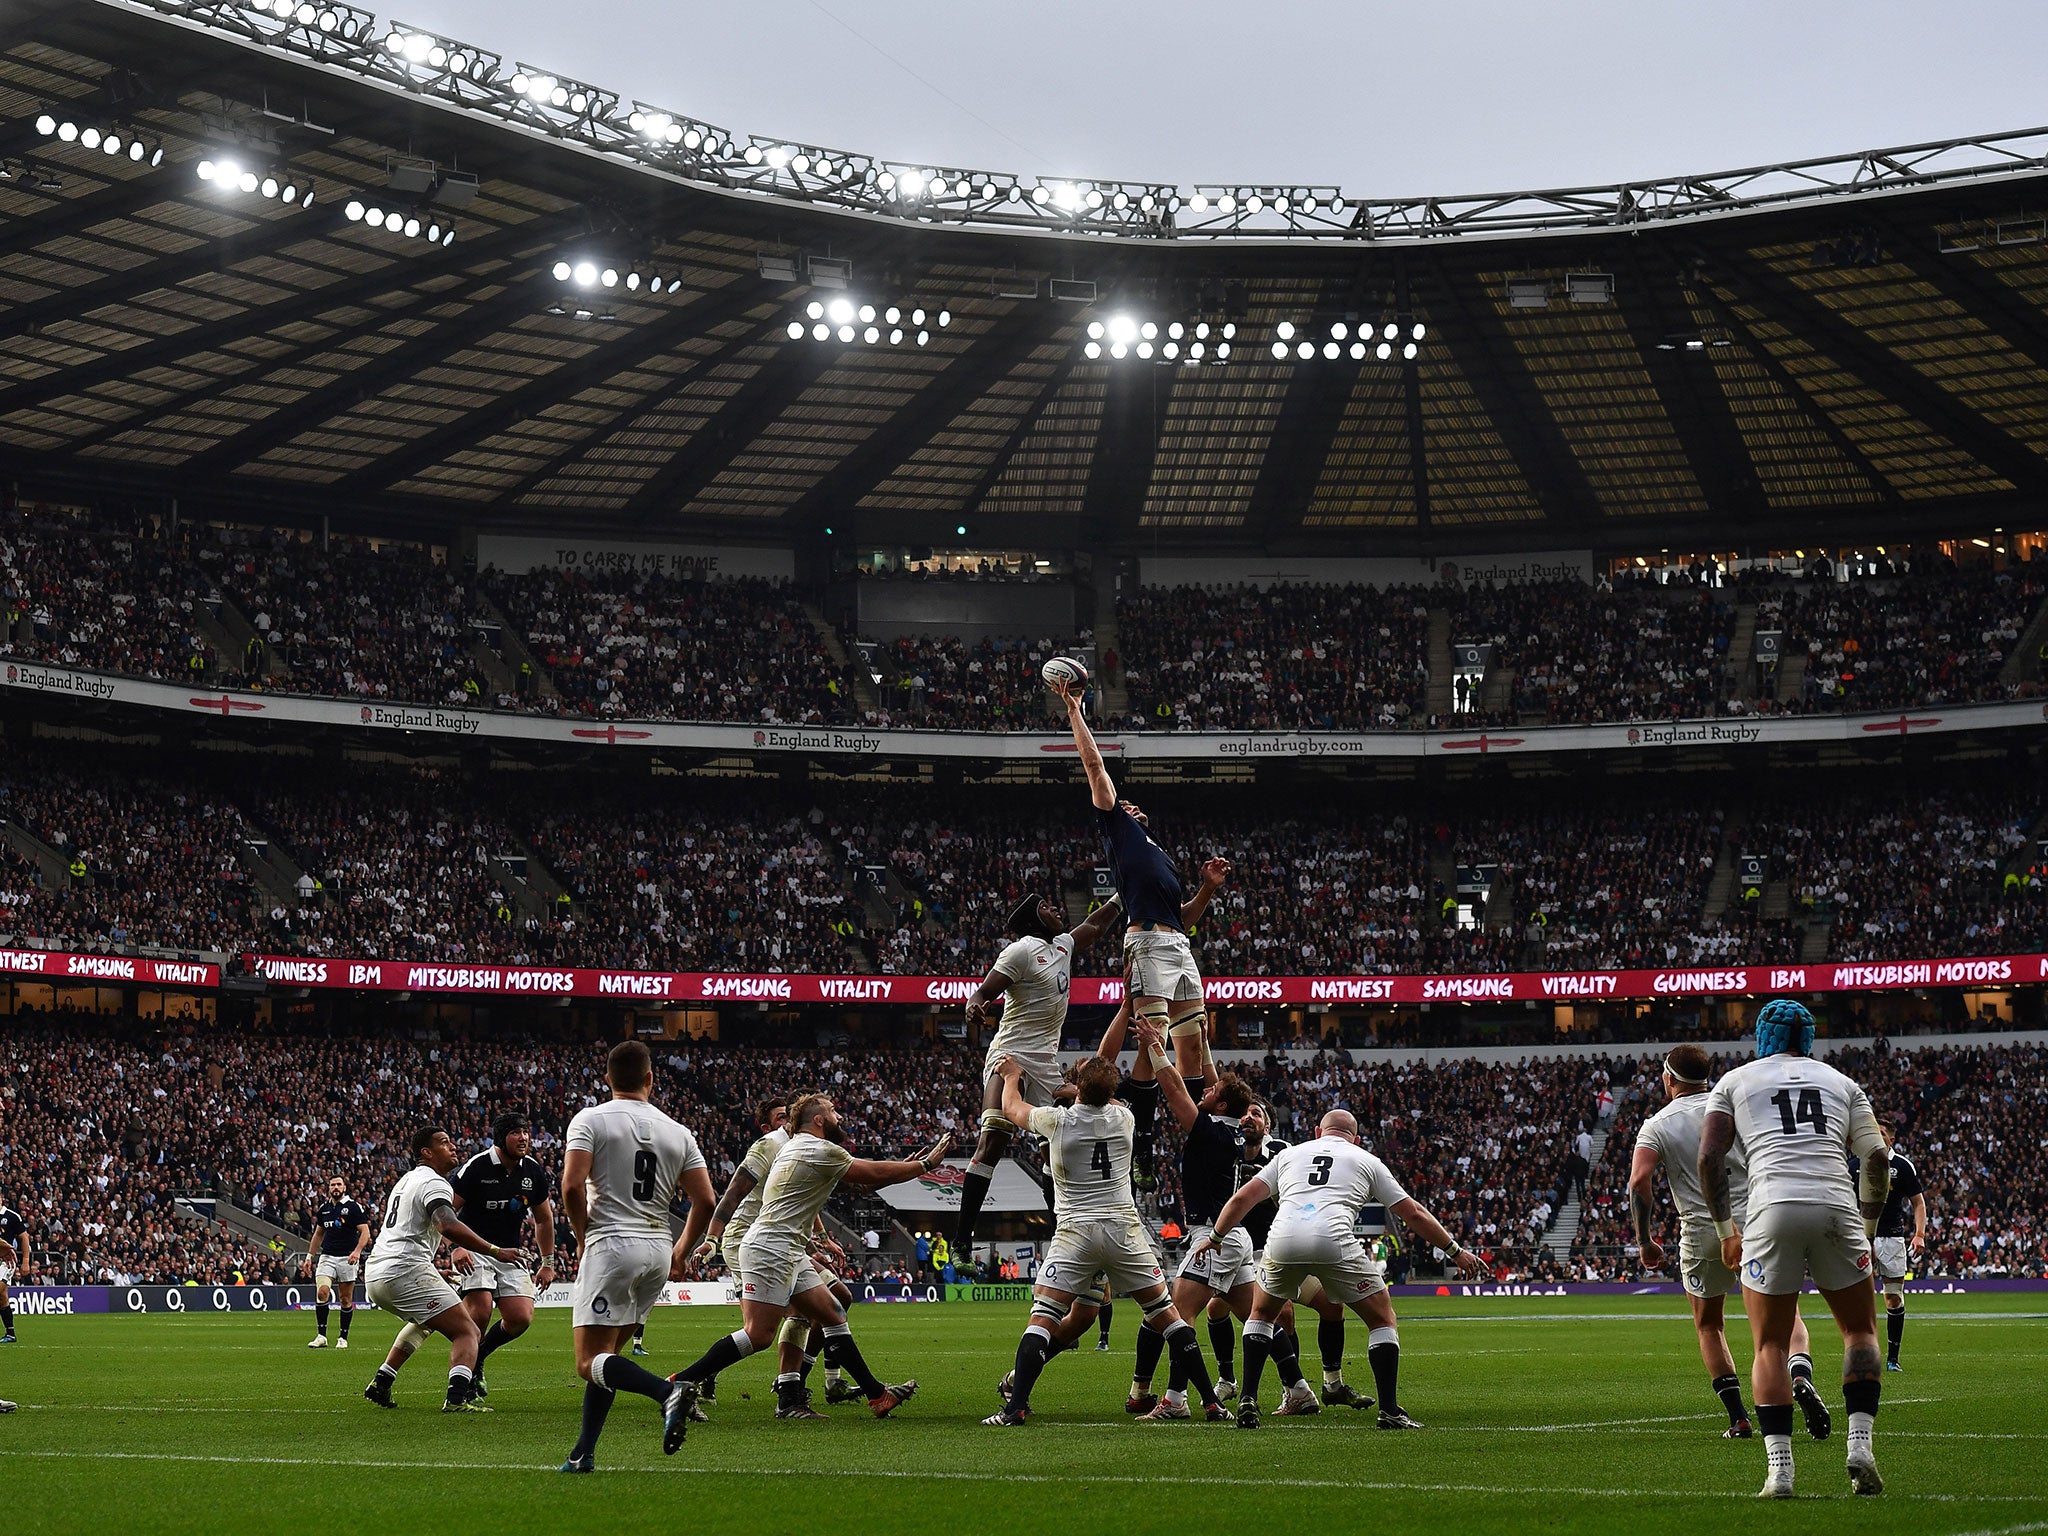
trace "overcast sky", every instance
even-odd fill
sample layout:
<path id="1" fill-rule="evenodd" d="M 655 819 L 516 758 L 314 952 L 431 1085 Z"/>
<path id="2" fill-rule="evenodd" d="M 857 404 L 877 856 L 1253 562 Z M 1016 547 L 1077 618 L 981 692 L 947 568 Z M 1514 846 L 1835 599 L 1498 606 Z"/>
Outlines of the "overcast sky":
<path id="1" fill-rule="evenodd" d="M 1195 0 L 1137 5 L 1130 0 L 766 0 L 680 5 L 664 0 L 386 0 L 378 12 L 737 131 L 778 135 L 900 160 L 1015 173 L 1135 180 L 1333 182 L 1354 195 L 1454 194 L 1647 178 L 2032 126 L 2048 119 L 2040 62 L 2048 53 L 2048 7 L 2037 0 L 1701 0 L 1407 0 Z"/>

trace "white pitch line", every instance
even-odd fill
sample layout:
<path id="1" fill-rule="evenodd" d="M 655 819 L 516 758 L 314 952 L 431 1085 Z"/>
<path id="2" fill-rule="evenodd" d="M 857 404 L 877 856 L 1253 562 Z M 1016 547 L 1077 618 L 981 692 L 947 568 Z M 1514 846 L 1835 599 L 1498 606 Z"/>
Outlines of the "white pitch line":
<path id="1" fill-rule="evenodd" d="M 1532 1497 L 1569 1496 L 1626 1499 L 1753 1499 L 1747 1491 L 1601 1488 L 1297 1478 L 1237 1478 L 1174 1475 L 1175 1483 L 1271 1490 L 1276 1486 L 1364 1492 L 1455 1493 Z M 1156 1476 L 1073 1472 L 1052 1474 L 946 1471 L 699 1467 L 684 1463 L 658 1466 L 604 1469 L 617 1475 L 720 1475 L 738 1478 L 833 1478 L 847 1480 L 982 1482 L 1067 1485 L 1082 1483 L 1157 1487 Z M 210 1454 L 45 1450 L 0 1448 L 0 1458 L 48 1459 L 436 1471 L 554 1471 L 545 1465 L 503 1462 L 405 1461 L 384 1459 L 214 1455 Z M 1895 1500 L 1942 1503 L 2039 1503 L 2039 1495 L 2017 1494 L 1900 1493 L 1889 1496 Z M 1817 1495 L 1822 1499 L 1850 1499 L 1851 1493 Z"/>
<path id="2" fill-rule="evenodd" d="M 2048 1531 L 2048 1521 L 2021 1524 L 1990 1530 L 1962 1533 L 1958 1536 L 2022 1536 L 2022 1533 L 2031 1533 Z"/>

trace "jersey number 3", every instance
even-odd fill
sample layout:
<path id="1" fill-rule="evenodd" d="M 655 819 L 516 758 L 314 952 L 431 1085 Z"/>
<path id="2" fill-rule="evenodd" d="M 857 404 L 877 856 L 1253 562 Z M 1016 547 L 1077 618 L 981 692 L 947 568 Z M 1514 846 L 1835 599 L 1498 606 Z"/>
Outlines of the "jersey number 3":
<path id="1" fill-rule="evenodd" d="M 1771 1101 L 1780 1110 L 1782 1131 L 1788 1135 L 1797 1134 L 1802 1121 L 1811 1126 L 1815 1134 L 1826 1135 L 1827 1122 L 1819 1090 L 1812 1088 L 1800 1089 L 1796 1102 L 1789 1088 L 1783 1088 L 1773 1095 Z"/>
<path id="2" fill-rule="evenodd" d="M 654 1150 L 640 1149 L 634 1155 L 632 1195 L 635 1200 L 644 1201 L 652 1199 L 655 1195 L 658 1172 L 658 1161 Z"/>
<path id="3" fill-rule="evenodd" d="M 1310 1159 L 1312 1169 L 1307 1178 L 1307 1183 L 1311 1186 L 1320 1186 L 1327 1185 L 1330 1179 L 1334 1158 L 1328 1155 L 1316 1155 Z"/>

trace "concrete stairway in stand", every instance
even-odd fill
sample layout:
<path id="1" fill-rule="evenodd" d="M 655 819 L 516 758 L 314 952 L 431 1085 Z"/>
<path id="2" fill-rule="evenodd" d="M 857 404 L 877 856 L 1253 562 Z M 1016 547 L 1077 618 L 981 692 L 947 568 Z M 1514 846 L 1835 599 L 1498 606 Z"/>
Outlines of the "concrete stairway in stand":
<path id="1" fill-rule="evenodd" d="M 1580 1228 L 1583 1210 L 1581 1200 L 1575 1195 L 1571 1198 L 1563 1201 L 1558 1210 L 1554 1225 L 1544 1238 L 1542 1243 L 1560 1260 L 1569 1254 Z M 1589 1161 L 1592 1169 L 1597 1170 L 1600 1166 L 1608 1136 L 1604 1128 L 1591 1129 L 1592 1154 Z"/>

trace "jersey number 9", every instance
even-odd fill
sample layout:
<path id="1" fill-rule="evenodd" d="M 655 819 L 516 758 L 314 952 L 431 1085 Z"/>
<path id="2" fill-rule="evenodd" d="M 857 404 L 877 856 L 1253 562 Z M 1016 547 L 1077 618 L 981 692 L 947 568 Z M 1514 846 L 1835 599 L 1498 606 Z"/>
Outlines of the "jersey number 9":
<path id="1" fill-rule="evenodd" d="M 644 1201 L 652 1199 L 655 1193 L 658 1173 L 658 1161 L 654 1150 L 643 1149 L 636 1152 L 634 1157 L 632 1194 L 634 1199 Z"/>

